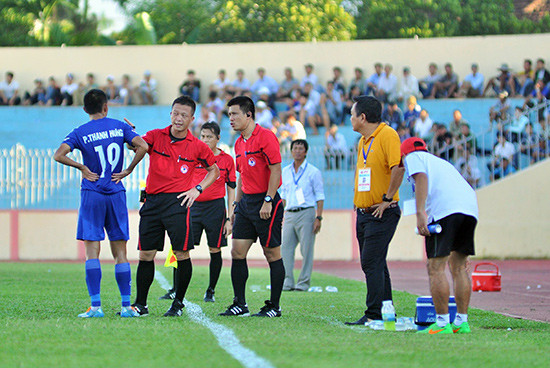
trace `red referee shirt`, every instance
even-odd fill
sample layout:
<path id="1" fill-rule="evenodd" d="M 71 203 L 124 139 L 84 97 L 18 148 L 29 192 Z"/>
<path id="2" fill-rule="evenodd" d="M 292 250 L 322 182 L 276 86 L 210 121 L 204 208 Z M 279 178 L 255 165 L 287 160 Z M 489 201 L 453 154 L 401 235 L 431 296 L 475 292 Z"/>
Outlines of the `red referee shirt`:
<path id="1" fill-rule="evenodd" d="M 243 193 L 250 194 L 266 193 L 268 189 L 270 173 L 269 166 L 274 164 L 281 163 L 280 145 L 277 138 L 273 132 L 256 124 L 256 126 L 250 138 L 245 141 L 241 135 L 235 143 L 236 164 L 236 168 L 241 175 L 241 188 Z M 279 188 L 282 182 L 278 185 Z"/>
<path id="2" fill-rule="evenodd" d="M 201 202 L 209 201 L 225 197 L 226 191 L 226 183 L 236 183 L 235 165 L 232 157 L 220 149 L 220 154 L 215 156 L 215 162 L 219 168 L 220 174 L 213 184 L 204 190 L 196 200 L 196 201 Z M 207 174 L 206 169 L 202 164 L 199 164 L 194 171 L 194 185 L 199 184 Z"/>
<path id="3" fill-rule="evenodd" d="M 171 125 L 163 129 L 156 129 L 148 132 L 142 137 L 149 145 L 148 152 L 150 156 L 149 169 L 146 186 L 146 192 L 149 194 L 166 193 L 180 193 L 189 190 L 194 186 L 193 175 L 195 168 L 199 163 L 206 167 L 212 166 L 215 162 L 214 154 L 206 144 L 195 137 L 188 131 L 185 139 L 172 142 L 170 135 L 170 131 Z"/>

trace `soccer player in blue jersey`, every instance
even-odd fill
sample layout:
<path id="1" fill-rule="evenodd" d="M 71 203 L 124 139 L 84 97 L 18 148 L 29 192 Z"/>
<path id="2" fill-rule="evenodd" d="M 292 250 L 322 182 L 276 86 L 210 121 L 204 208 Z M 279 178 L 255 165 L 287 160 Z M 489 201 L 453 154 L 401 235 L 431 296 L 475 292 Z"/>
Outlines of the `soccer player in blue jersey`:
<path id="1" fill-rule="evenodd" d="M 110 241 L 111 251 L 116 262 L 115 274 L 122 300 L 121 317 L 135 317 L 140 315 L 130 307 L 131 281 L 131 273 L 126 254 L 126 245 L 129 235 L 128 214 L 125 190 L 121 180 L 132 172 L 135 167 L 144 157 L 148 148 L 147 144 L 127 123 L 107 117 L 108 109 L 107 98 L 104 92 L 94 88 L 84 96 L 84 111 L 90 116 L 90 121 L 76 128 L 68 134 L 54 155 L 54 159 L 62 164 L 77 168 L 82 172 L 81 195 L 77 233 L 77 239 L 84 241 L 86 249 L 86 282 L 91 301 L 91 307 L 85 312 L 77 316 L 82 318 L 103 317 L 100 295 L 101 269 L 99 260 L 100 248 L 100 241 L 105 240 L 105 229 Z M 124 152 L 123 147 L 127 142 L 136 148 L 135 155 L 129 166 L 123 170 Z M 74 149 L 82 151 L 83 163 L 76 162 L 66 155 Z"/>

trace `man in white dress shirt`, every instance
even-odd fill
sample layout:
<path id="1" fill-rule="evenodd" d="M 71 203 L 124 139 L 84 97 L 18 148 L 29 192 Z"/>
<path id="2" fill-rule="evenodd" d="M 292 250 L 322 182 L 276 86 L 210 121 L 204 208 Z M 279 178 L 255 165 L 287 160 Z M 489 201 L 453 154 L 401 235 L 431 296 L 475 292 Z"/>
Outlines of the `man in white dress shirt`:
<path id="1" fill-rule="evenodd" d="M 291 151 L 294 162 L 282 169 L 282 186 L 280 192 L 285 210 L 282 237 L 281 251 L 286 274 L 282 290 L 291 291 L 289 290 L 305 291 L 309 290 L 313 262 L 315 237 L 321 228 L 323 208 L 325 198 L 321 173 L 319 169 L 306 161 L 308 146 L 307 140 L 298 139 L 291 142 Z M 299 242 L 303 259 L 301 272 L 296 284 L 293 273 L 296 247 Z"/>

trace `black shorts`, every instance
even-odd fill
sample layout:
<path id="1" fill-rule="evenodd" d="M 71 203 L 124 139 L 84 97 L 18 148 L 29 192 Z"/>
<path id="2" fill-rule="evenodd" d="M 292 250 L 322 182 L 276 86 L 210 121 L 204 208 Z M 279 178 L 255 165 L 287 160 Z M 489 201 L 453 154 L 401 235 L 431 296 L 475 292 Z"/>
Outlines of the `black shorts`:
<path id="1" fill-rule="evenodd" d="M 442 228 L 441 234 L 433 234 L 425 238 L 426 254 L 428 259 L 432 258 L 449 256 L 451 251 L 455 251 L 465 255 L 475 255 L 474 242 L 474 234 L 477 220 L 472 216 L 456 213 L 454 213 L 430 224 L 440 224 Z"/>
<path id="2" fill-rule="evenodd" d="M 155 250 L 162 251 L 164 248 L 165 236 L 165 232 L 168 234 L 173 250 L 186 251 L 194 248 L 191 218 L 191 211 L 180 204 L 182 200 L 177 198 L 179 193 L 160 193 L 158 194 L 147 194 L 146 199 L 140 210 L 139 237 L 138 250 Z"/>
<path id="3" fill-rule="evenodd" d="M 194 244 L 199 246 L 203 230 L 206 232 L 208 246 L 212 248 L 218 248 L 227 246 L 227 240 L 224 234 L 224 229 L 227 218 L 224 197 L 210 201 L 200 202 L 195 201 L 192 207 L 192 224 Z"/>
<path id="4" fill-rule="evenodd" d="M 235 220 L 233 226 L 233 239 L 250 239 L 254 241 L 259 237 L 262 246 L 272 248 L 277 247 L 281 245 L 281 233 L 283 216 L 284 210 L 282 201 L 278 193 L 273 197 L 272 215 L 267 221 L 260 218 L 259 212 L 263 204 L 266 193 L 262 194 L 244 194 L 235 209 Z"/>

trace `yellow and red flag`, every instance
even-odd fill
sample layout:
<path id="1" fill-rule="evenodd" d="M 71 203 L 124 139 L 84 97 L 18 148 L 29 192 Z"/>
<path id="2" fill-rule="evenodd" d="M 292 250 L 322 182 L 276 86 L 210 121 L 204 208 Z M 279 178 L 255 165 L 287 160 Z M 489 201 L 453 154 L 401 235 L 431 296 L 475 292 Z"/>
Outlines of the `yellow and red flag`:
<path id="1" fill-rule="evenodd" d="M 171 245 L 164 265 L 166 267 L 172 267 L 177 268 L 177 258 L 173 252 L 172 249 Z"/>

